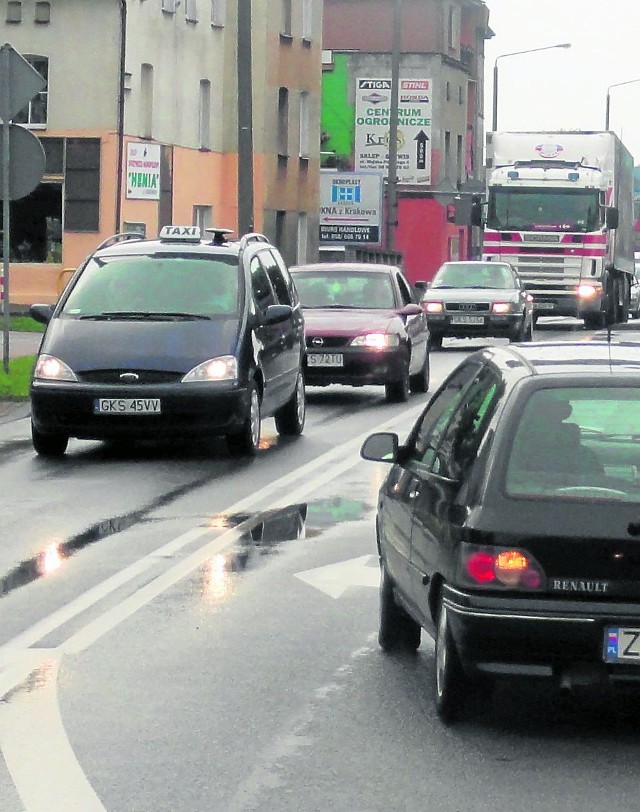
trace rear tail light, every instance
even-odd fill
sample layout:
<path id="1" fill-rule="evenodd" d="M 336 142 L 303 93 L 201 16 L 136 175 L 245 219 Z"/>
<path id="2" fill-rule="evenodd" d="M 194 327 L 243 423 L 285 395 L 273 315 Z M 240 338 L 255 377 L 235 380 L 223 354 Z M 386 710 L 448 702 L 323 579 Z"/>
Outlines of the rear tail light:
<path id="1" fill-rule="evenodd" d="M 545 581 L 543 570 L 533 557 L 527 552 L 514 548 L 482 547 L 466 545 L 462 548 L 461 567 L 462 579 L 469 585 L 494 589 L 512 589 L 534 591 L 542 589 Z"/>

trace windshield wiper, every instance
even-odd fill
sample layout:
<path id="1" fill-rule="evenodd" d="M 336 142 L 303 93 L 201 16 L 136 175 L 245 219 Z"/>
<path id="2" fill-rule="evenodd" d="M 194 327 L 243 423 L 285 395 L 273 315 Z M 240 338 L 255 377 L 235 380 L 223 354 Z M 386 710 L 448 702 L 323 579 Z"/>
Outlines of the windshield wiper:
<path id="1" fill-rule="evenodd" d="M 78 319 L 85 320 L 153 320 L 161 321 L 184 320 L 210 320 L 210 317 L 202 314 L 197 314 L 177 312 L 159 312 L 137 311 L 109 311 L 100 313 L 80 315 Z"/>

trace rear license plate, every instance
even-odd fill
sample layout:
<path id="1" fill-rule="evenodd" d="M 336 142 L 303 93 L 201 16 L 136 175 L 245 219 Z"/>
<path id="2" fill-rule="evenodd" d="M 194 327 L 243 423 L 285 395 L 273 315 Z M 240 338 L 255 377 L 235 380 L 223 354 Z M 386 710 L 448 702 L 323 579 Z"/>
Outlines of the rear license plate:
<path id="1" fill-rule="evenodd" d="M 484 316 L 465 315 L 460 316 L 451 316 L 451 324 L 470 325 L 484 325 Z"/>
<path id="2" fill-rule="evenodd" d="M 554 303 L 546 302 L 534 302 L 534 310 L 552 310 L 556 307 Z"/>
<path id="3" fill-rule="evenodd" d="M 636 663 L 640 666 L 640 628 L 622 627 L 609 627 L 605 629 L 604 650 L 604 658 L 606 662 L 615 663 Z"/>
<path id="4" fill-rule="evenodd" d="M 94 401 L 94 413 L 99 414 L 113 414 L 120 415 L 125 414 L 129 415 L 146 414 L 161 414 L 161 402 L 159 398 L 137 398 L 133 399 L 127 398 L 102 398 Z"/>
<path id="5" fill-rule="evenodd" d="M 343 354 L 313 353 L 309 353 L 307 357 L 307 362 L 309 367 L 316 367 L 320 366 L 329 367 L 342 367 L 344 364 Z"/>

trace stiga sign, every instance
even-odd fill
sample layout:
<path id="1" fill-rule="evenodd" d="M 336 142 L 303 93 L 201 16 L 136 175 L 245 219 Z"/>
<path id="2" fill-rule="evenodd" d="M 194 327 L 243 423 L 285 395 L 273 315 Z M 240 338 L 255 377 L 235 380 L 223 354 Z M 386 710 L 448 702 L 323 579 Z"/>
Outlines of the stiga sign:
<path id="1" fill-rule="evenodd" d="M 373 172 L 348 172 L 340 173 L 330 170 L 322 170 L 320 178 L 320 243 L 356 243 L 381 244 L 382 174 Z"/>
<path id="2" fill-rule="evenodd" d="M 126 185 L 126 199 L 160 200 L 160 170 L 161 146 L 157 144 L 131 142 L 127 144 Z"/>
<path id="3" fill-rule="evenodd" d="M 429 185 L 431 181 L 431 132 L 433 83 L 431 79 L 400 79 L 398 90 L 397 175 L 398 183 L 408 185 Z M 369 170 L 377 171 L 387 175 L 389 158 L 388 152 L 391 110 L 391 80 L 387 78 L 358 78 L 356 82 L 355 127 L 355 168 L 362 171 Z"/>

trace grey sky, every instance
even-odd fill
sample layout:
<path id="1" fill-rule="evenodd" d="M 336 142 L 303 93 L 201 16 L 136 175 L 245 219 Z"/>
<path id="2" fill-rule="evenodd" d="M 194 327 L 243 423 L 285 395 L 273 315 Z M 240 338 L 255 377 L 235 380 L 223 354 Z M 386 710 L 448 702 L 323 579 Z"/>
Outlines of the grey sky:
<path id="1" fill-rule="evenodd" d="M 604 129 L 607 88 L 616 83 L 640 78 L 638 47 L 640 43 L 640 0 L 485 0 L 490 10 L 490 25 L 496 36 L 486 43 L 486 86 L 485 126 L 490 131 L 492 120 L 493 69 L 497 55 L 570 41 L 573 47 L 504 58 L 499 61 L 498 130 Z M 620 136 L 634 157 L 635 164 L 640 166 L 640 82 L 610 89 L 610 128 Z"/>

